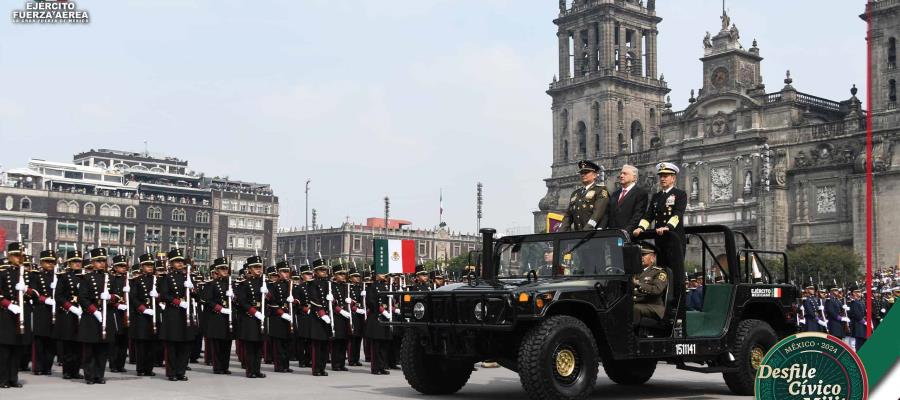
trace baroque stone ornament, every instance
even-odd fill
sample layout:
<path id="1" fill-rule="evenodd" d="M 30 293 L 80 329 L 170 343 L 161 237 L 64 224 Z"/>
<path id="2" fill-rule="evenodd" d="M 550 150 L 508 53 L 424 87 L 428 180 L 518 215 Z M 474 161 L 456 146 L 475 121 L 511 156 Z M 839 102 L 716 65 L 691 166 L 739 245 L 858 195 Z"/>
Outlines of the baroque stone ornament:
<path id="1" fill-rule="evenodd" d="M 727 201 L 732 199 L 732 192 L 733 172 L 730 167 L 720 167 L 711 169 L 711 176 L 712 184 L 710 196 L 711 201 L 715 202 L 718 201 Z"/>
<path id="2" fill-rule="evenodd" d="M 717 89 L 722 89 L 727 81 L 728 77 L 728 70 L 723 67 L 719 67 L 714 70 L 711 75 L 710 81 L 713 87 Z"/>
<path id="3" fill-rule="evenodd" d="M 816 205 L 818 214 L 834 213 L 837 211 L 836 204 L 836 195 L 834 186 L 827 185 L 817 187 Z"/>
<path id="4" fill-rule="evenodd" d="M 708 125 L 708 134 L 711 136 L 718 136 L 723 135 L 729 133 L 728 119 L 725 113 L 720 111 L 713 117 L 711 121 Z"/>

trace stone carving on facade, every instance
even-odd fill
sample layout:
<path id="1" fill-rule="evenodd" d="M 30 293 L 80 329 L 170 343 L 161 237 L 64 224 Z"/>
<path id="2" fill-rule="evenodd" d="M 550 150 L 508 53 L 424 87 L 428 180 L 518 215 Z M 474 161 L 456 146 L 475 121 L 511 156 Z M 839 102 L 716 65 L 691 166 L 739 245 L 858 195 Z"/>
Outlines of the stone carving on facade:
<path id="1" fill-rule="evenodd" d="M 776 159 L 775 163 L 774 172 L 775 181 L 778 186 L 784 186 L 786 183 L 786 151 L 782 149 L 776 152 Z"/>
<path id="2" fill-rule="evenodd" d="M 711 35 L 709 31 L 706 31 L 705 37 L 703 39 L 703 45 L 705 49 L 708 49 L 713 47 L 711 40 Z"/>
<path id="3" fill-rule="evenodd" d="M 836 195 L 834 186 L 827 185 L 817 187 L 816 205 L 817 209 L 817 214 L 835 213 L 837 211 L 836 202 Z"/>
<path id="4" fill-rule="evenodd" d="M 712 185 L 710 195 L 710 200 L 714 202 L 719 201 L 727 201 L 732 199 L 732 194 L 733 170 L 729 167 L 720 167 L 711 169 L 711 175 Z"/>
<path id="5" fill-rule="evenodd" d="M 746 195 L 752 192 L 752 173 L 749 169 L 745 172 L 744 181 L 743 191 Z"/>
<path id="6" fill-rule="evenodd" d="M 699 197 L 699 180 L 696 176 L 692 178 L 691 185 L 691 189 L 690 196 L 691 200 L 697 200 Z"/>
<path id="7" fill-rule="evenodd" d="M 711 136 L 718 136 L 723 135 L 729 133 L 728 119 L 726 114 L 720 111 L 712 118 L 711 122 L 707 123 L 708 130 L 707 134 Z"/>
<path id="8" fill-rule="evenodd" d="M 857 146 L 851 143 L 836 145 L 829 143 L 821 143 L 809 151 L 809 156 L 802 150 L 798 152 L 794 160 L 794 164 L 796 168 L 802 168 L 849 164 L 853 163 L 856 158 L 858 153 Z"/>

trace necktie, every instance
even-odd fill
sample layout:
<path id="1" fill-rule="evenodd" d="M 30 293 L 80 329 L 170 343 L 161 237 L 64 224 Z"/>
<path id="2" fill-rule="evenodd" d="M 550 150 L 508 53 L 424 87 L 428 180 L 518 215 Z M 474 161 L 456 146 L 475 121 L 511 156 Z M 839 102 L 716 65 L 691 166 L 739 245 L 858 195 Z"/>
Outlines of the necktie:
<path id="1" fill-rule="evenodd" d="M 618 200 L 618 204 L 620 204 L 623 202 L 625 195 L 626 197 L 627 191 L 627 190 L 623 190 Z"/>

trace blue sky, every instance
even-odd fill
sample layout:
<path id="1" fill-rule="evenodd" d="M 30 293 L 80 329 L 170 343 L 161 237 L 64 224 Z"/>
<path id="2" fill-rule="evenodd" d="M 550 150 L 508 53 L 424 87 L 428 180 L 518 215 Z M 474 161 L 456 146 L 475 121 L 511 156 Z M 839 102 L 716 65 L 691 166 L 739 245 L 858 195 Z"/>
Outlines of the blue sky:
<path id="1" fill-rule="evenodd" d="M 304 218 L 304 180 L 311 178 L 310 208 L 318 209 L 319 222 L 327 226 L 383 215 L 383 196 L 392 197 L 392 216 L 412 220 L 417 227 L 431 227 L 438 223 L 438 192 L 443 187 L 445 218 L 452 230 L 475 231 L 475 184 L 485 183 L 484 225 L 501 229 L 530 225 L 551 164 L 550 98 L 544 92 L 557 68 L 555 26 L 557 0 L 274 1 L 82 0 L 76 4 L 91 13 L 90 25 L 20 25 L 0 21 L 0 142 L 17 146 L 15 152 L 5 151 L 0 163 L 5 169 L 24 165 L 29 157 L 66 161 L 76 152 L 98 147 L 140 151 L 148 139 L 150 151 L 187 159 L 194 170 L 237 179 L 271 183 L 281 200 L 281 226 L 300 226 Z M 865 2 L 837 0 L 729 0 L 727 7 L 746 47 L 757 37 L 763 58 L 762 73 L 768 92 L 780 90 L 785 70 L 790 68 L 797 90 L 840 101 L 848 98 L 851 83 L 861 88 L 860 99 L 865 99 L 865 23 L 858 18 Z M 717 0 L 659 0 L 659 69 L 668 81 L 675 110 L 685 108 L 690 89 L 701 87 L 702 36 L 718 29 L 722 3 Z M 0 7 L 3 14 L 23 7 L 22 1 L 5 1 Z"/>

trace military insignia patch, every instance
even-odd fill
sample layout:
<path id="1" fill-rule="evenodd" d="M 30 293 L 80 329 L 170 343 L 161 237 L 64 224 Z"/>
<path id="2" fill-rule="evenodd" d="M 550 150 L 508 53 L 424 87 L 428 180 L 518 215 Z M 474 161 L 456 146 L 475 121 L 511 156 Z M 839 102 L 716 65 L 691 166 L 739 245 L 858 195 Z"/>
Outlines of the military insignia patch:
<path id="1" fill-rule="evenodd" d="M 570 202 L 570 203 L 574 203 L 576 201 L 576 197 L 575 196 L 571 197 Z"/>
<path id="2" fill-rule="evenodd" d="M 675 203 L 675 194 L 671 195 L 667 198 L 666 203 L 667 206 L 673 206 Z"/>
<path id="3" fill-rule="evenodd" d="M 596 191 L 588 191 L 585 197 L 587 198 L 585 199 L 592 200 L 594 198 L 595 192 Z"/>
<path id="4" fill-rule="evenodd" d="M 608 191 L 606 190 L 602 190 L 601 193 L 601 197 L 604 198 L 608 198 L 609 196 Z"/>
<path id="5" fill-rule="evenodd" d="M 660 281 L 665 281 L 667 280 L 667 276 L 665 272 L 660 272 L 658 275 L 658 279 L 662 280 Z"/>

